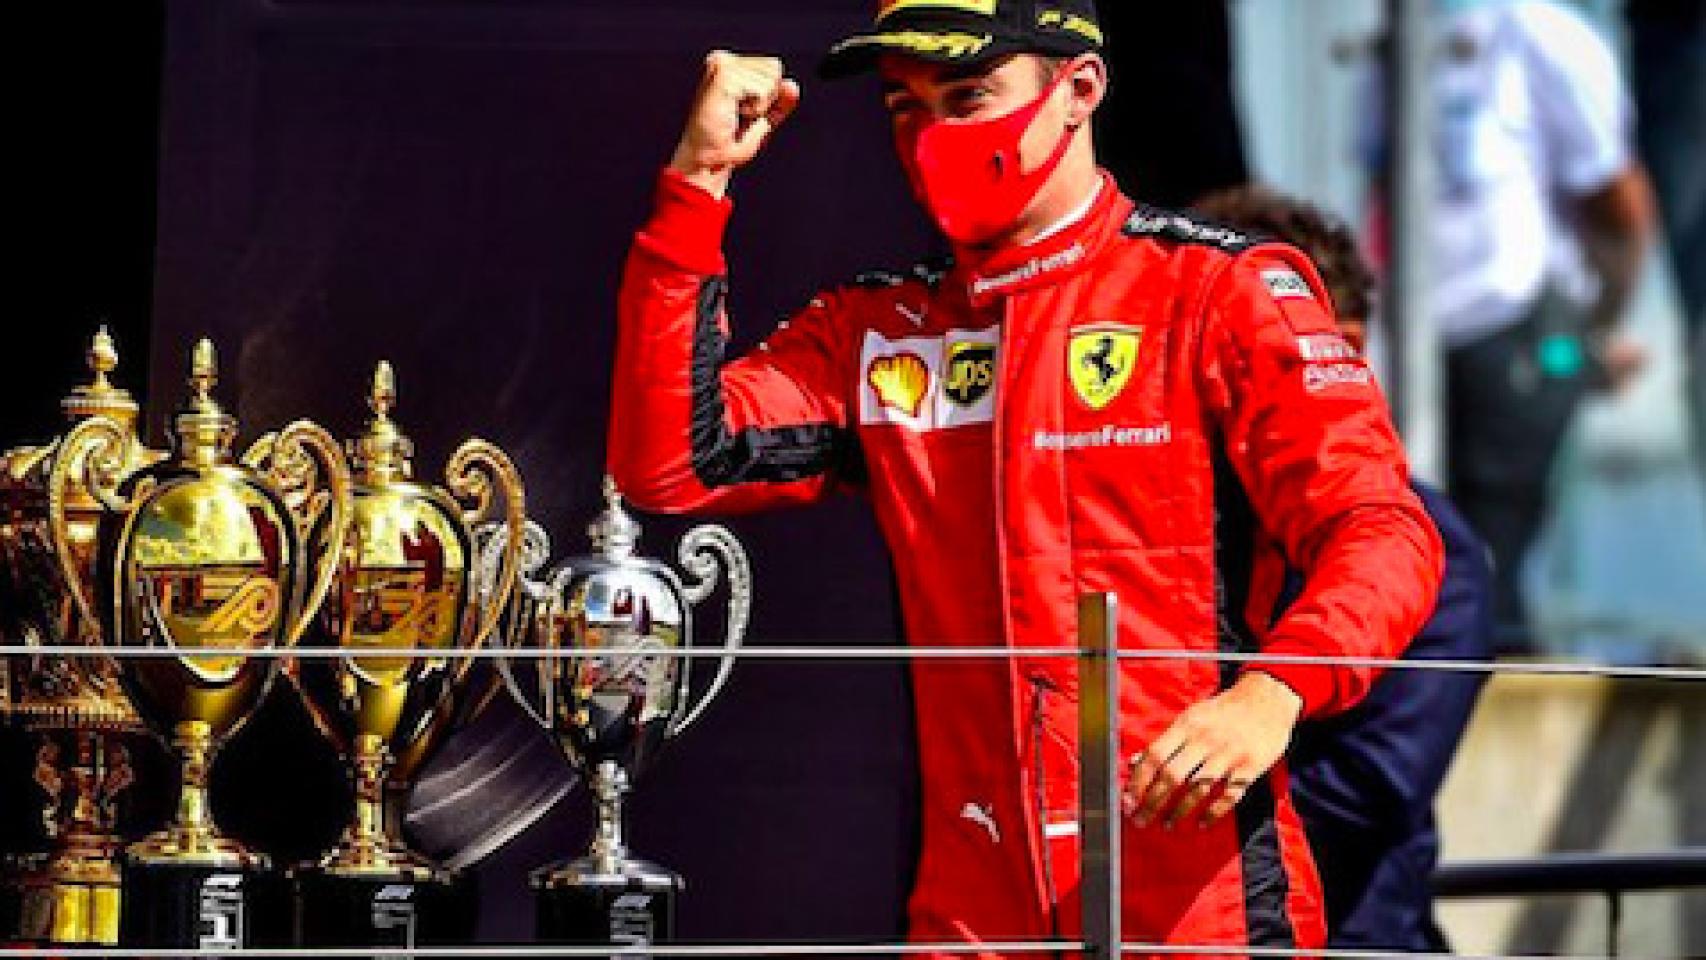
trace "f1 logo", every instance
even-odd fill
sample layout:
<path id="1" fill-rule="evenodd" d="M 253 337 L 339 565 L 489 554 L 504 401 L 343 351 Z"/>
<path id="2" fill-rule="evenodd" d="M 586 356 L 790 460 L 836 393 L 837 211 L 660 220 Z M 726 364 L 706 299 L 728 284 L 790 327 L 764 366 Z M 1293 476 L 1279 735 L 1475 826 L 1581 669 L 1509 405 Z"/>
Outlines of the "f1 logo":
<path id="1" fill-rule="evenodd" d="M 203 880 L 199 896 L 199 928 L 198 947 L 204 950 L 235 951 L 242 948 L 244 937 L 243 877 L 238 874 L 213 874 Z"/>

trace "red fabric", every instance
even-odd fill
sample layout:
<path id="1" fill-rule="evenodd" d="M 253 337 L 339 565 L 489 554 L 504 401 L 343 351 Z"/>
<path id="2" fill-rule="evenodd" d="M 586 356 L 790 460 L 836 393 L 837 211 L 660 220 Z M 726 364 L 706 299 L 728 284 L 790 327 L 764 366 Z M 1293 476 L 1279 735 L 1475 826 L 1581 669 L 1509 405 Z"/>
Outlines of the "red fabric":
<path id="1" fill-rule="evenodd" d="M 918 276 L 827 291 L 785 324 L 759 349 L 720 368 L 727 429 L 830 425 L 856 439 L 869 479 L 823 475 L 709 486 L 693 468 L 693 332 L 728 206 L 666 175 L 653 220 L 641 231 L 623 277 L 609 469 L 634 503 L 657 512 L 731 512 L 813 501 L 842 486 L 869 497 L 894 556 L 908 638 L 918 644 L 1073 646 L 1076 596 L 1110 589 L 1121 596 L 1118 638 L 1122 649 L 1217 651 L 1222 641 L 1216 614 L 1215 453 L 1225 456 L 1255 512 L 1247 626 L 1264 652 L 1395 657 L 1431 611 L 1442 562 L 1437 534 L 1408 487 L 1403 455 L 1378 390 L 1356 359 L 1343 357 L 1321 285 L 1305 257 L 1290 248 L 1189 242 L 1142 225 L 1109 180 L 1088 217 L 1046 242 L 959 264 L 937 282 Z M 920 662 L 913 668 L 923 786 L 923 850 L 910 912 L 917 941 L 1001 941 L 1077 934 L 1078 842 L 1072 835 L 1045 840 L 1045 825 L 1077 819 L 1076 666 L 1070 658 L 1020 658 L 995 663 Z M 1203 830 L 1124 827 L 1126 939 L 1170 943 L 1246 944 L 1256 935 L 1249 900 L 1276 891 L 1296 944 L 1314 948 L 1325 941 L 1318 883 L 1280 769 L 1272 776 L 1276 870 L 1252 876 L 1236 816 Z M 1122 668 L 1120 748 L 1127 757 L 1150 742 L 1187 706 L 1215 694 L 1227 680 L 1215 661 L 1127 661 Z M 1311 715 L 1344 710 L 1362 697 L 1375 677 L 1370 669 L 1257 665 L 1296 689 Z M 1286 564 L 1305 574 L 1303 595 L 1269 627 Z M 1074 366 L 1124 386 L 1086 398 L 1069 375 Z M 1135 355 L 1115 348 L 1138 337 Z"/>

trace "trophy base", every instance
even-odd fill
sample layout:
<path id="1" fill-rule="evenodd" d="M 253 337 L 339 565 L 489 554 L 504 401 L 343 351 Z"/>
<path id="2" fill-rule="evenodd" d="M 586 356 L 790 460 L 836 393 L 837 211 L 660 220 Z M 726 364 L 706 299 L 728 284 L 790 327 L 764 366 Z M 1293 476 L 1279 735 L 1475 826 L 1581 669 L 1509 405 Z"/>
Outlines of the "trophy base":
<path id="1" fill-rule="evenodd" d="M 243 873 L 263 871 L 270 865 L 266 855 L 251 850 L 238 842 L 212 831 L 187 832 L 170 828 L 151 835 L 129 846 L 125 852 L 128 864 L 164 868 L 222 870 Z"/>
<path id="2" fill-rule="evenodd" d="M 31 857 L 18 864 L 18 871 L 9 884 L 13 911 L 4 928 L 20 941 L 45 945 L 72 946 L 92 945 L 113 946 L 118 944 L 122 885 L 116 866 L 109 861 L 59 863 L 40 857 Z"/>
<path id="3" fill-rule="evenodd" d="M 120 929 L 120 943 L 125 947 L 230 950 L 256 946 L 256 922 L 265 927 L 265 875 L 257 863 L 239 867 L 193 862 L 163 862 L 132 858 L 124 867 L 125 902 Z"/>
<path id="4" fill-rule="evenodd" d="M 379 876 L 375 875 L 355 876 L 333 872 L 317 865 L 295 871 L 297 943 L 302 946 L 336 948 L 388 948 L 411 949 L 424 946 L 446 946 L 465 940 L 472 934 L 473 918 L 467 906 L 474 898 L 464 896 L 466 883 L 439 870 L 427 878 L 405 875 Z"/>
<path id="5" fill-rule="evenodd" d="M 574 945 L 642 946 L 664 942 L 673 938 L 677 899 L 685 883 L 679 875 L 644 861 L 624 861 L 616 872 L 605 871 L 594 858 L 584 858 L 535 872 L 529 880 L 536 894 L 536 938 L 540 943 Z"/>
<path id="6" fill-rule="evenodd" d="M 338 878 L 398 883 L 446 884 L 455 879 L 452 875 L 395 842 L 370 845 L 341 845 L 318 862 L 304 865 L 294 872 L 303 875 L 315 873 Z"/>

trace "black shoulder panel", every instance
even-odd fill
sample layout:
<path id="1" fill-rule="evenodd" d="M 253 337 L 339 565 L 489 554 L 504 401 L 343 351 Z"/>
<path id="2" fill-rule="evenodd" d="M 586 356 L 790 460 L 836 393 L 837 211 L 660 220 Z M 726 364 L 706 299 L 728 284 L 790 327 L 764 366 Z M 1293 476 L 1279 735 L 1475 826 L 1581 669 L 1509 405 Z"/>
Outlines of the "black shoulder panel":
<path id="1" fill-rule="evenodd" d="M 904 274 L 889 270 L 872 270 L 857 275 L 851 282 L 851 286 L 870 289 L 886 289 L 900 286 L 906 282 L 907 278 Z"/>
<path id="2" fill-rule="evenodd" d="M 1241 253 L 1257 245 L 1260 241 L 1237 230 L 1187 215 L 1152 207 L 1140 205 L 1127 220 L 1122 232 L 1128 236 L 1210 246 L 1231 254 Z"/>
<path id="3" fill-rule="evenodd" d="M 920 282 L 931 288 L 936 287 L 951 269 L 954 263 L 950 254 L 926 259 L 903 271 L 883 270 L 866 271 L 853 279 L 852 286 L 870 289 L 886 289 L 900 286 L 910 282 Z"/>

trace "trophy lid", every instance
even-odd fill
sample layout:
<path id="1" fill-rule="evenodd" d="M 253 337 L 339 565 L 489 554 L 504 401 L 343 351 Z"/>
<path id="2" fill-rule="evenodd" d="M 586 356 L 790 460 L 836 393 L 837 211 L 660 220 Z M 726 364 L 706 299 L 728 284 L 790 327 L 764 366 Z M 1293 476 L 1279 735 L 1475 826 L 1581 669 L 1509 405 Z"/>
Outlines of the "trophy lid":
<path id="1" fill-rule="evenodd" d="M 203 338 L 195 346 L 192 352 L 189 380 L 191 394 L 174 418 L 176 449 L 180 458 L 188 462 L 216 462 L 227 458 L 236 432 L 236 420 L 225 412 L 213 398 L 212 392 L 218 381 L 217 358 L 211 339 Z"/>
<path id="2" fill-rule="evenodd" d="M 396 400 L 395 374 L 389 361 L 380 361 L 374 372 L 368 401 L 373 417 L 368 421 L 365 434 L 359 439 L 348 443 L 349 454 L 359 482 L 372 485 L 408 478 L 412 472 L 413 445 L 411 441 L 397 426 L 390 416 Z"/>
<path id="3" fill-rule="evenodd" d="M 76 388 L 61 401 L 61 408 L 70 420 L 77 421 L 96 416 L 104 416 L 126 427 L 133 425 L 140 408 L 127 391 L 112 384 L 107 377 L 117 367 L 119 359 L 115 344 L 107 328 L 104 324 L 94 336 L 86 356 L 87 365 L 94 376 L 93 382 Z"/>
<path id="4" fill-rule="evenodd" d="M 606 476 L 603 482 L 603 490 L 606 503 L 605 510 L 589 525 L 588 530 L 594 551 L 607 559 L 618 561 L 630 558 L 635 552 L 641 533 L 641 526 L 623 508 L 621 495 L 613 478 Z"/>

